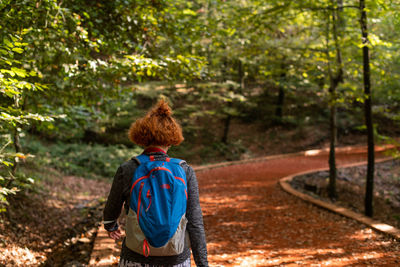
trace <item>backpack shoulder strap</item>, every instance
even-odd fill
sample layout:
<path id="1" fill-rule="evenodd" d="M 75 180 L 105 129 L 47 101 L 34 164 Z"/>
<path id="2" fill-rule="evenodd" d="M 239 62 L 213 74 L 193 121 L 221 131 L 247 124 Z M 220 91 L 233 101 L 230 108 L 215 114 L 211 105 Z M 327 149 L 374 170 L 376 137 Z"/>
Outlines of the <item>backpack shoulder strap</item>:
<path id="1" fill-rule="evenodd" d="M 140 155 L 133 158 L 140 164 L 142 164 L 147 162 L 154 161 L 154 156 L 150 156 L 143 154 Z M 170 158 L 168 157 L 164 160 L 171 163 L 180 165 L 181 163 L 186 162 L 183 160 L 175 158 Z"/>
<path id="2" fill-rule="evenodd" d="M 150 157 L 144 154 L 142 154 L 140 155 L 135 157 L 139 164 L 144 164 L 142 163 L 148 162 L 150 161 Z"/>
<path id="3" fill-rule="evenodd" d="M 167 158 L 167 159 L 166 161 L 176 164 L 180 165 L 182 163 L 186 161 L 180 159 L 174 158 Z"/>

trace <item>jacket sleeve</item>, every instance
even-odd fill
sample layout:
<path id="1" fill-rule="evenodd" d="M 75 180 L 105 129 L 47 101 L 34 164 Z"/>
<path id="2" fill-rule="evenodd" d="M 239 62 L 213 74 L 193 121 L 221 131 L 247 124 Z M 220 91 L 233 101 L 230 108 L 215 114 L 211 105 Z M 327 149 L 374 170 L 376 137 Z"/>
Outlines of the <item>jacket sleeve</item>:
<path id="1" fill-rule="evenodd" d="M 125 201 L 123 191 L 124 193 L 124 187 L 123 189 L 124 184 L 123 169 L 121 165 L 117 171 L 114 177 L 112 185 L 103 213 L 103 218 L 104 228 L 108 231 L 114 231 L 118 229 L 118 225 L 117 220 L 121 212 L 124 201 Z"/>
<path id="2" fill-rule="evenodd" d="M 186 166 L 188 193 L 187 211 L 186 214 L 188 220 L 187 229 L 195 262 L 198 267 L 208 266 L 206 241 L 203 220 L 202 211 L 200 206 L 199 197 L 198 183 L 193 169 L 188 165 Z"/>

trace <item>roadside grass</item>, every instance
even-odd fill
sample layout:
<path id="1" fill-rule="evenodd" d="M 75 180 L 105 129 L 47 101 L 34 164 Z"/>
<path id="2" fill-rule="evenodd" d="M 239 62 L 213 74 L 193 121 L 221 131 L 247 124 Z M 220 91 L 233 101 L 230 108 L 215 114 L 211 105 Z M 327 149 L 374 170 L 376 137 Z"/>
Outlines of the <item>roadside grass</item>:
<path id="1" fill-rule="evenodd" d="M 128 148 L 123 145 L 107 145 L 79 143 L 53 142 L 53 143 L 44 141 L 32 136 L 29 136 L 23 140 L 23 146 L 27 153 L 34 155 L 34 157 L 28 160 L 28 164 L 34 169 L 45 167 L 50 167 L 55 169 L 66 175 L 74 175 L 87 178 L 100 178 L 112 179 L 119 165 L 142 151 L 140 147 Z"/>

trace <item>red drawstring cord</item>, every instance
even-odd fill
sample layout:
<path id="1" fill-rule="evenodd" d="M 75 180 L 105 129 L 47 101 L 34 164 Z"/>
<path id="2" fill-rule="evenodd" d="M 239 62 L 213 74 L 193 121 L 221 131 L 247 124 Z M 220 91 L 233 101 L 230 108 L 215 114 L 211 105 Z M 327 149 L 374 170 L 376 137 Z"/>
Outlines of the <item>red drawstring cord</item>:
<path id="1" fill-rule="evenodd" d="M 137 215 L 138 223 L 140 223 L 139 219 L 140 217 L 140 212 L 141 198 L 142 190 L 144 185 L 143 181 L 140 186 L 138 200 L 137 211 Z"/>
<path id="2" fill-rule="evenodd" d="M 150 188 L 147 192 L 146 197 L 149 198 L 149 202 L 148 206 L 146 210 L 146 213 L 149 209 L 152 201 L 150 190 Z"/>
<path id="3" fill-rule="evenodd" d="M 148 257 L 150 253 L 150 248 L 148 243 L 146 239 L 144 239 L 143 244 L 143 255 L 146 257 Z"/>

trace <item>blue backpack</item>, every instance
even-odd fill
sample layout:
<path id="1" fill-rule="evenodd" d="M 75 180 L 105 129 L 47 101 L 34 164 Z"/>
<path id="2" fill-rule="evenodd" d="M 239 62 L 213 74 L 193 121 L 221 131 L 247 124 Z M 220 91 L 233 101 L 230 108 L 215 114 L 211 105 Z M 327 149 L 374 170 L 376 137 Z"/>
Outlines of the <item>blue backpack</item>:
<path id="1" fill-rule="evenodd" d="M 126 226 L 126 244 L 128 248 L 145 256 L 164 256 L 177 255 L 183 252 L 185 241 L 185 233 L 187 221 L 185 216 L 187 201 L 187 182 L 185 172 L 180 165 L 182 160 L 171 158 L 167 158 L 164 160 L 155 160 L 154 156 L 148 156 L 143 154 L 135 158 L 140 162 L 135 172 L 132 181 L 130 193 L 130 200 Z"/>

